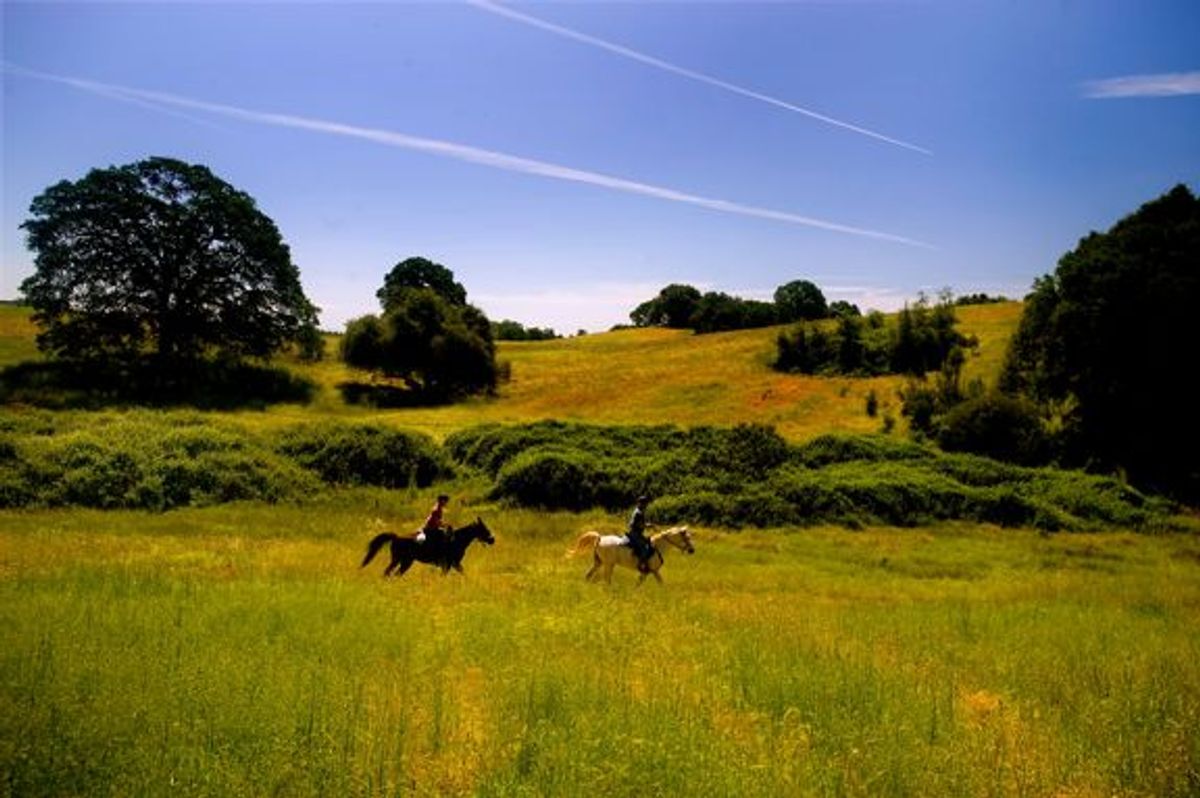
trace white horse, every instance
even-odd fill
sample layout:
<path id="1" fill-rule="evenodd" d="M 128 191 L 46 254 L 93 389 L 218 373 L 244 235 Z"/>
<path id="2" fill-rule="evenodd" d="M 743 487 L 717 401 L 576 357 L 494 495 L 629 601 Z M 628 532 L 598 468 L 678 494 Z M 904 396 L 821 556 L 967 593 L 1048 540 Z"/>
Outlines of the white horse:
<path id="1" fill-rule="evenodd" d="M 638 571 L 638 562 L 625 537 L 617 535 L 603 535 L 595 531 L 587 531 L 580 536 L 570 554 L 578 554 L 591 550 L 593 555 L 593 565 L 584 578 L 590 581 L 602 568 L 605 581 L 611 582 L 613 568 L 619 565 Z M 688 554 L 695 552 L 688 526 L 678 526 L 650 536 L 649 541 L 654 550 L 647 562 L 648 573 L 639 573 L 638 585 L 642 583 L 648 574 L 652 574 L 661 585 L 663 581 L 659 571 L 664 563 L 664 553 L 668 548 L 673 547 Z"/>

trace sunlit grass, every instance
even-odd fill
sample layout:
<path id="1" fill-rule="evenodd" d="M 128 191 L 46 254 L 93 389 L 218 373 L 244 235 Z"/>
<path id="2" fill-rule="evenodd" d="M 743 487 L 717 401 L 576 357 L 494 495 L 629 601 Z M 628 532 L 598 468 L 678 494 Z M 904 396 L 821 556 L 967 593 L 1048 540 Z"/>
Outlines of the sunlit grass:
<path id="1" fill-rule="evenodd" d="M 9 365 L 25 361 L 42 359 L 34 343 L 37 330 L 30 319 L 31 309 L 9 304 L 0 304 L 0 368 Z"/>
<path id="2" fill-rule="evenodd" d="M 663 571 L 667 584 L 635 588 L 633 572 L 617 572 L 612 586 L 582 582 L 588 561 L 563 556 L 583 528 L 620 528 L 620 518 L 458 507 L 462 520 L 481 513 L 497 534 L 497 546 L 470 549 L 462 578 L 419 567 L 400 580 L 380 580 L 382 566 L 357 569 L 365 542 L 377 529 L 413 526 L 428 497 L 417 493 L 360 492 L 302 507 L 233 505 L 160 514 L 43 511 L 0 515 L 0 761 L 11 794 L 486 795 L 1193 795 L 1200 784 L 1200 618 L 1200 544 L 1191 536 L 1051 535 L 963 525 L 917 530 L 824 528 L 731 534 L 699 530 L 696 556 L 670 556 Z"/>
<path id="3" fill-rule="evenodd" d="M 620 424 L 655 423 L 731 425 L 746 422 L 771 424 L 790 440 L 803 440 L 830 432 L 876 432 L 888 415 L 902 424 L 896 392 L 903 383 L 902 378 L 825 378 L 779 374 L 770 368 L 780 327 L 703 335 L 678 330 L 636 329 L 542 342 L 499 342 L 498 358 L 511 364 L 511 381 L 500 386 L 498 397 L 473 399 L 445 407 L 384 409 L 345 405 L 337 385 L 347 382 L 370 382 L 367 374 L 350 369 L 337 360 L 338 336 L 327 336 L 327 358 L 319 364 L 287 363 L 320 386 L 308 405 L 276 405 L 267 410 L 235 413 L 247 424 L 270 426 L 331 416 L 384 422 L 429 433 L 440 439 L 459 429 L 485 422 L 519 423 L 549 418 Z M 1005 346 L 1020 317 L 1019 302 L 958 308 L 961 329 L 980 338 L 979 352 L 968 359 L 964 376 L 995 382 Z M 0 366 L 35 355 L 27 310 L 0 306 Z M 875 391 L 880 407 L 875 419 L 864 412 L 868 392 Z"/>

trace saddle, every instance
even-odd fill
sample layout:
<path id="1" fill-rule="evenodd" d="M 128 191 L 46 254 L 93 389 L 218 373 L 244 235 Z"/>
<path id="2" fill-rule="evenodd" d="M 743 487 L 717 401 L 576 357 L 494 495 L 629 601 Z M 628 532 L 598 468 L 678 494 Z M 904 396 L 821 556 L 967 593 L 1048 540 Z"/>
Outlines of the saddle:
<path id="1" fill-rule="evenodd" d="M 648 571 L 647 564 L 653 553 L 653 548 L 648 539 L 642 539 L 640 546 L 634 543 L 634 541 L 628 534 L 621 536 L 621 546 L 630 548 L 639 562 L 639 570 L 644 573 Z"/>

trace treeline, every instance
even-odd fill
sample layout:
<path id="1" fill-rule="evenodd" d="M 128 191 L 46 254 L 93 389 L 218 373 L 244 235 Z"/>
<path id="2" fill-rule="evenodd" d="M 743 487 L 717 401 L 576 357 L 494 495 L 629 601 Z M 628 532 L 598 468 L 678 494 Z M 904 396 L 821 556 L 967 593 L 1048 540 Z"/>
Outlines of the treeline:
<path id="1" fill-rule="evenodd" d="M 629 315 L 635 327 L 662 327 L 693 330 L 698 333 L 705 333 L 756 328 L 796 322 L 829 319 L 855 319 L 864 315 L 857 305 L 841 300 L 828 302 L 820 288 L 811 281 L 800 279 L 776 287 L 771 302 L 737 297 L 723 292 L 705 292 L 686 284 L 672 284 L 665 287 L 653 298 L 638 305 Z M 1009 301 L 1003 297 L 992 297 L 984 293 L 973 293 L 952 301 L 954 305 L 980 304 Z M 869 312 L 862 329 L 879 328 L 882 317 L 875 312 Z M 854 333 L 850 332 L 844 337 L 852 338 Z M 867 360 L 875 353 L 867 353 Z"/>
<path id="2" fill-rule="evenodd" d="M 805 319 L 819 319 L 861 314 L 857 307 L 844 301 L 827 302 L 821 290 L 811 281 L 797 280 L 780 286 L 775 290 L 772 302 L 740 298 L 721 292 L 702 293 L 692 285 L 672 284 L 663 288 L 657 296 L 641 304 L 630 313 L 631 322 L 638 327 L 658 326 L 681 329 L 691 329 L 698 333 L 706 333 L 763 327 Z"/>
<path id="3" fill-rule="evenodd" d="M 772 428 L 748 424 L 733 428 L 602 426 L 549 422 L 512 426 L 486 425 L 453 433 L 441 447 L 426 435 L 370 424 L 334 422 L 263 431 L 193 413 L 133 412 L 106 415 L 36 412 L 12 414 L 0 421 L 0 508 L 74 506 L 162 510 L 232 501 L 305 502 L 331 490 L 354 486 L 425 487 L 462 476 L 487 480 L 491 500 L 529 508 L 624 511 L 640 494 L 652 495 L 651 516 L 659 522 L 762 527 L 824 523 L 917 525 L 939 520 L 963 519 L 1007 525 L 1031 525 L 1046 529 L 1172 528 L 1171 504 L 1146 496 L 1115 479 L 1009 465 L 976 456 L 943 454 L 928 446 L 883 436 L 825 436 L 799 446 L 786 443 Z"/>
<path id="4" fill-rule="evenodd" d="M 960 367 L 964 357 L 963 350 L 977 347 L 977 341 L 962 334 L 956 329 L 955 303 L 949 292 L 943 292 L 936 304 L 931 305 L 927 297 L 921 295 L 916 302 L 903 308 L 890 323 L 882 313 L 872 312 L 865 317 L 844 315 L 831 327 L 828 322 L 802 322 L 777 337 L 775 367 L 779 371 L 808 374 L 835 374 L 855 376 L 872 376 L 895 373 L 917 375 L 940 370 L 950 364 L 955 368 Z"/>
<path id="5" fill-rule="evenodd" d="M 527 327 L 516 321 L 506 319 L 492 324 L 492 332 L 495 340 L 516 341 L 542 341 L 553 340 L 563 337 L 550 328 L 539 328 L 532 326 Z"/>
<path id="6" fill-rule="evenodd" d="M 937 440 L 945 449 L 975 452 L 1019 463 L 1057 465 L 1118 473 L 1141 487 L 1200 504 L 1200 416 L 1178 404 L 1194 393 L 1187 344 L 1196 338 L 1195 312 L 1200 305 L 1200 200 L 1182 184 L 1117 222 L 1105 233 L 1092 232 L 1061 257 L 1054 273 L 1038 278 L 1026 299 L 1020 324 L 1011 341 L 996 390 L 961 389 L 954 374 L 938 373 L 931 382 L 912 382 L 904 391 L 904 410 L 914 431 Z"/>

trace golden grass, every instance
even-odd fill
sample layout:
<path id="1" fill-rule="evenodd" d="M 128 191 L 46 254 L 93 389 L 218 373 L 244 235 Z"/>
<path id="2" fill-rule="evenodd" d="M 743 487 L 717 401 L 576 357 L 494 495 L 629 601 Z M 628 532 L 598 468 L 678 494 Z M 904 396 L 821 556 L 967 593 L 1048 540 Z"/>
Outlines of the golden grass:
<path id="1" fill-rule="evenodd" d="M 280 419 L 297 420 L 331 412 L 375 419 L 426 431 L 440 439 L 462 428 L 485 422 L 521 423 L 545 419 L 621 424 L 729 425 L 752 422 L 773 425 L 790 440 L 803 440 L 829 432 L 878 432 L 886 414 L 900 422 L 898 391 L 905 381 L 900 377 L 828 378 L 780 374 L 770 368 L 780 327 L 702 335 L 679 330 L 633 329 L 544 342 L 500 342 L 497 357 L 511 365 L 511 381 L 501 386 L 496 398 L 470 400 L 444 408 L 377 410 L 345 407 L 334 388 L 339 381 L 363 378 L 335 361 L 337 337 L 330 337 L 330 360 L 314 367 L 300 367 L 323 387 L 318 399 L 309 407 L 278 407 L 267 415 Z M 1020 319 L 1020 302 L 959 308 L 961 330 L 980 339 L 980 347 L 964 367 L 965 379 L 980 378 L 993 385 L 1000 368 L 1006 343 Z M 879 399 L 878 417 L 870 419 L 865 412 L 866 397 L 872 389 Z"/>
<path id="2" fill-rule="evenodd" d="M 1200 678 L 1196 607 L 1200 605 L 1200 550 L 1192 537 L 1113 534 L 1054 536 L 965 524 L 918 530 L 895 529 L 724 532 L 697 529 L 697 555 L 668 557 L 664 586 L 633 587 L 634 574 L 620 570 L 611 586 L 582 582 L 587 559 L 562 557 L 577 532 L 610 519 L 477 507 L 497 533 L 497 546 L 470 549 L 463 578 L 420 567 L 390 583 L 357 563 L 379 513 L 366 495 L 349 494 L 316 506 L 224 506 L 152 515 L 130 512 L 45 511 L 0 514 L 0 754 L 22 794 L 157 794 L 172 780 L 180 792 L 209 794 L 616 795 L 1188 795 L 1200 766 Z M 411 522 L 382 511 L 389 526 Z"/>
<path id="3" fill-rule="evenodd" d="M 30 320 L 31 309 L 7 304 L 0 304 L 0 367 L 28 360 L 41 359 L 35 344 L 36 328 Z"/>
<path id="4" fill-rule="evenodd" d="M 494 398 L 477 398 L 446 407 L 379 410 L 345 405 L 336 386 L 346 381 L 369 382 L 369 375 L 348 368 L 337 359 L 338 336 L 327 336 L 327 358 L 319 364 L 287 363 L 320 386 L 312 403 L 235 414 L 255 425 L 307 421 L 332 416 L 372 420 L 425 431 L 440 439 L 462 428 L 485 422 L 520 423 L 546 419 L 622 424 L 730 425 L 753 422 L 774 425 L 787 439 L 803 440 L 828 432 L 874 432 L 887 414 L 900 421 L 897 393 L 902 378 L 827 378 L 779 374 L 770 368 L 779 327 L 703 335 L 678 330 L 634 329 L 542 342 L 499 342 L 498 358 L 511 364 L 511 377 Z M 979 352 L 968 360 L 964 375 L 995 382 L 1005 345 L 1020 318 L 1020 302 L 959 308 L 960 328 L 980 340 Z M 0 364 L 31 356 L 33 331 L 24 309 L 0 307 Z M 873 389 L 879 400 L 879 416 L 872 419 L 865 414 L 866 396 Z"/>

